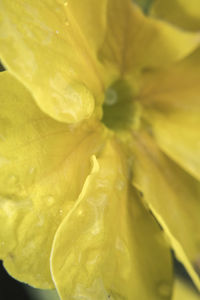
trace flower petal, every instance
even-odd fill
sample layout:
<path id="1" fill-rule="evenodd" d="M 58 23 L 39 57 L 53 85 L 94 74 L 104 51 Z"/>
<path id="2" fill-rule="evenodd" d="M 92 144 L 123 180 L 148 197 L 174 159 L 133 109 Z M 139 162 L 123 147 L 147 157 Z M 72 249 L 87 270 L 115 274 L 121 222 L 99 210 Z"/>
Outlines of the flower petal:
<path id="1" fill-rule="evenodd" d="M 14 2 L 7 0 L 2 0 L 0 4 L 0 16 L 1 20 L 0 35 L 0 52 L 5 66 L 29 88 L 41 109 L 56 119 L 68 123 L 78 122 L 91 116 L 93 112 L 99 117 L 99 107 L 94 112 L 94 100 L 97 105 L 103 98 L 104 85 L 108 85 L 122 72 L 135 72 L 136 67 L 145 68 L 169 64 L 186 56 L 199 45 L 199 33 L 190 34 L 177 29 L 165 23 L 152 19 L 146 18 L 139 9 L 128 0 L 104 0 L 96 2 L 89 0 L 78 1 L 52 0 L 46 0 L 38 2 L 20 0 Z"/>
<path id="2" fill-rule="evenodd" d="M 165 22 L 160 21 L 144 16 L 138 6 L 133 4 L 130 0 L 108 0 L 107 17 L 107 30 L 104 44 L 99 54 L 101 60 L 108 70 L 113 67 L 122 74 L 130 72 L 135 72 L 137 68 L 147 68 L 165 66 L 186 56 L 199 46 L 200 41 L 200 37 L 199 33 L 190 33 L 178 29 Z"/>
<path id="3" fill-rule="evenodd" d="M 151 122 L 155 138 L 158 144 L 163 151 L 194 177 L 200 180 L 200 111 L 194 112 L 195 113 L 187 112 L 175 112 L 167 114 L 156 112 L 155 111 L 150 114 Z"/>
<path id="4" fill-rule="evenodd" d="M 180 277 L 177 277 L 175 281 L 173 297 L 172 300 L 199 300 L 199 294 L 188 281 Z"/>
<path id="5" fill-rule="evenodd" d="M 170 299 L 172 278 L 170 253 L 162 232 L 153 218 L 144 208 L 138 198 L 135 191 L 128 183 L 125 160 L 118 144 L 112 140 L 106 146 L 97 160 L 93 155 L 92 161 L 93 165 L 92 170 L 86 181 L 82 191 L 73 208 L 62 222 L 55 236 L 51 257 L 52 274 L 61 299 L 86 299 L 90 300 L 117 299 L 164 299 Z"/>
<path id="6" fill-rule="evenodd" d="M 141 100 L 146 108 L 145 117 L 151 125 L 157 142 L 164 152 L 179 164 L 187 171 L 198 179 L 200 180 L 200 100 L 199 102 L 200 88 L 199 82 L 200 74 L 200 52 L 198 49 L 191 57 L 169 69 L 147 74 L 143 81 L 143 90 L 141 93 Z"/>
<path id="7" fill-rule="evenodd" d="M 104 36 L 106 0 L 95 2 L 91 0 L 84 0 L 62 1 L 46 0 L 42 1 L 22 0 L 12 2 L 8 0 L 3 0 L 0 4 L 0 16 L 1 20 L 0 35 L 0 51 L 3 61 L 8 69 L 14 73 L 29 89 L 32 93 L 41 109 L 56 119 L 68 123 L 72 123 L 81 121 L 90 117 L 94 109 L 94 98 L 100 97 L 102 90 L 102 86 L 101 79 L 99 75 L 97 59 L 96 60 L 95 51 Z"/>
<path id="8" fill-rule="evenodd" d="M 155 0 L 153 3 L 151 13 L 154 16 L 170 22 L 188 30 L 199 30 L 200 28 L 200 9 L 199 0 L 170 0 L 166 1 L 160 0 Z"/>
<path id="9" fill-rule="evenodd" d="M 26 89 L 7 72 L 1 72 L 0 77 L 0 88 L 1 92 L 0 109 L 0 233 L 1 246 L 0 251 L 0 257 L 4 260 L 4 264 L 9 273 L 19 280 L 24 281 L 36 287 L 49 288 L 54 286 L 51 278 L 49 258 L 54 235 L 60 223 L 70 209 L 80 192 L 90 169 L 90 158 L 93 153 L 98 153 L 103 139 L 103 133 L 98 125 L 83 124 L 79 127 L 73 127 L 53 120 L 40 111 Z"/>
<path id="10" fill-rule="evenodd" d="M 140 134 L 140 137 L 135 135 L 135 139 L 133 145 L 133 150 L 135 155 L 133 184 L 144 193 L 144 201 L 153 213 L 165 232 L 177 257 L 184 265 L 198 288 L 200 289 L 200 279 L 198 275 L 199 271 L 200 243 L 200 220 L 199 216 L 200 208 L 200 183 L 191 176 L 186 173 L 159 151 L 155 144 L 154 144 L 149 136 Z"/>

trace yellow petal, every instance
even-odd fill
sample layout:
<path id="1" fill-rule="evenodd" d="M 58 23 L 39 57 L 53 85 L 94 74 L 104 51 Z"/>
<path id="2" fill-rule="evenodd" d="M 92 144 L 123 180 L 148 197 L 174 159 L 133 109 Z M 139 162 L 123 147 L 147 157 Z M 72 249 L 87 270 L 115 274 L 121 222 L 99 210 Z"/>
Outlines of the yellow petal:
<path id="1" fill-rule="evenodd" d="M 100 97 L 102 90 L 102 85 L 99 73 L 95 50 L 103 38 L 105 23 L 105 8 L 106 0 L 95 2 L 91 0 L 84 0 L 62 1 L 46 0 L 42 1 L 22 0 L 12 2 L 8 0 L 3 0 L 0 4 L 0 20 L 1 24 L 0 29 L 0 52 L 5 65 L 27 86 L 34 96 L 41 109 L 58 120 L 69 123 L 77 122 L 89 118 L 94 109 L 94 98 Z"/>
<path id="2" fill-rule="evenodd" d="M 169 249 L 163 238 L 162 232 L 152 217 L 141 204 L 134 189 L 128 185 L 125 160 L 116 142 L 110 140 L 99 157 L 92 157 L 92 170 L 86 181 L 79 198 L 72 209 L 63 221 L 56 233 L 52 249 L 51 260 L 52 275 L 61 299 L 86 299 L 90 300 L 123 299 L 164 299 L 170 299 L 172 278 L 171 277 L 171 263 Z"/>
<path id="3" fill-rule="evenodd" d="M 135 155 L 134 166 L 133 173 L 134 171 L 133 184 L 144 193 L 144 201 L 150 209 L 164 230 L 178 259 L 183 263 L 196 285 L 200 290 L 200 280 L 198 275 L 199 269 L 200 245 L 200 220 L 199 216 L 200 210 L 200 203 L 199 199 L 200 195 L 200 183 L 191 176 L 186 173 L 160 152 L 152 141 L 148 136 L 141 133 L 140 137 L 136 136 L 133 144 L 133 148 Z"/>
<path id="4" fill-rule="evenodd" d="M 74 123 L 88 118 L 93 114 L 98 115 L 98 108 L 94 112 L 94 102 L 98 105 L 103 99 L 104 86 L 109 85 L 116 77 L 125 72 L 134 72 L 138 68 L 156 67 L 161 65 L 165 65 L 185 57 L 199 45 L 199 34 L 192 34 L 182 31 L 162 22 L 144 17 L 140 10 L 128 0 L 103 0 L 95 2 L 93 0 L 73 1 L 58 0 L 60 1 L 46 0 L 40 2 L 20 0 L 18 1 L 2 0 L 0 4 L 0 53 L 4 63 L 10 71 L 28 87 L 41 109 L 61 122 Z"/>
<path id="5" fill-rule="evenodd" d="M 172 300 L 198 300 L 200 299 L 200 295 L 199 294 L 190 283 L 186 280 L 180 277 L 177 277 L 175 281 L 174 290 Z"/>
<path id="6" fill-rule="evenodd" d="M 154 0 L 153 3 L 151 13 L 154 16 L 170 22 L 188 30 L 199 30 L 200 28 L 200 9 L 199 0 L 169 0 L 165 1 L 161 0 Z"/>
<path id="7" fill-rule="evenodd" d="M 152 125 L 155 138 L 157 143 L 163 151 L 181 166 L 188 172 L 199 180 L 200 180 L 200 111 L 195 113 L 187 112 L 173 112 L 168 114 L 164 114 L 154 111 L 149 115 L 152 121 Z"/>
<path id="8" fill-rule="evenodd" d="M 104 44 L 99 54 L 100 59 L 106 67 L 106 71 L 113 67 L 123 75 L 128 72 L 135 72 L 136 68 L 148 68 L 162 66 L 183 58 L 196 48 L 199 44 L 200 38 L 199 34 L 184 32 L 164 22 L 156 20 L 152 18 L 145 17 L 137 6 L 132 3 L 131 0 L 108 0 L 107 17 L 107 30 Z"/>
<path id="9" fill-rule="evenodd" d="M 7 72 L 2 72 L 0 76 L 0 89 L 1 93 L 0 104 L 0 228 L 0 257 L 9 273 L 19 280 L 24 281 L 36 287 L 47 288 L 54 286 L 51 279 L 49 258 L 54 235 L 60 223 L 77 198 L 90 169 L 90 156 L 94 153 L 98 153 L 102 140 L 103 133 L 98 126 L 84 124 L 80 127 L 75 127 L 60 123 L 50 118 L 40 111 L 26 89 Z"/>
<path id="10" fill-rule="evenodd" d="M 157 142 L 164 152 L 166 153 L 185 169 L 198 179 L 200 179 L 200 103 L 199 99 L 200 89 L 199 81 L 200 75 L 200 52 L 198 49 L 191 57 L 169 69 L 152 73 L 150 71 L 143 79 L 143 89 L 141 93 L 141 100 L 146 108 L 145 116 L 151 125 Z"/>

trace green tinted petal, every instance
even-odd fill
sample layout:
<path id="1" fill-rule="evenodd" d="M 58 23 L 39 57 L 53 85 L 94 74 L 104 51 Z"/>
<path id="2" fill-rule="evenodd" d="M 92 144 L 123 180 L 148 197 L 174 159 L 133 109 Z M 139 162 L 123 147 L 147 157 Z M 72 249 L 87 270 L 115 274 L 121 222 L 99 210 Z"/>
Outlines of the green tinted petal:
<path id="1" fill-rule="evenodd" d="M 200 88 L 199 82 L 200 74 L 200 51 L 198 50 L 192 56 L 171 68 L 165 70 L 154 72 L 150 72 L 143 77 L 143 86 L 141 94 L 141 100 L 146 108 L 145 117 L 151 125 L 157 142 L 162 149 L 166 153 L 186 170 L 198 179 L 200 179 L 200 100 L 199 102 Z"/>
<path id="2" fill-rule="evenodd" d="M 27 90 L 7 72 L 1 72 L 0 77 L 0 88 L 1 92 L 0 103 L 0 218 L 0 257 L 9 273 L 16 278 L 37 287 L 46 288 L 53 287 L 50 272 L 49 258 L 54 235 L 60 223 L 77 198 L 90 169 L 90 157 L 93 153 L 97 153 L 101 145 L 103 134 L 98 126 L 90 126 L 85 124 L 77 128 L 60 123 L 48 117 L 39 110 Z"/>
<path id="3" fill-rule="evenodd" d="M 133 173 L 134 171 L 133 184 L 143 192 L 144 196 L 144 201 L 151 210 L 164 230 L 175 252 L 177 257 L 184 265 L 198 288 L 200 288 L 199 271 L 200 243 L 200 203 L 199 199 L 200 195 L 200 183 L 186 173 L 160 152 L 149 137 L 141 133 L 139 137 L 135 137 L 135 141 L 133 145 L 133 149 L 135 156 Z"/>
<path id="4" fill-rule="evenodd" d="M 92 157 L 92 170 L 85 183 L 79 198 L 60 226 L 55 236 L 51 258 L 52 274 L 61 299 L 85 299 L 89 300 L 124 299 L 164 299 L 170 299 L 172 278 L 171 277 L 171 267 L 170 252 L 160 229 L 152 217 L 141 204 L 133 188 L 129 186 L 127 178 L 126 167 L 123 156 L 119 150 L 119 146 L 111 140 L 98 158 Z"/>
<path id="5" fill-rule="evenodd" d="M 148 13 L 151 6 L 154 0 L 132 0 L 133 2 L 138 4 L 142 9 L 144 13 Z"/>
<path id="6" fill-rule="evenodd" d="M 185 29 L 190 30 L 199 30 L 200 28 L 200 9 L 199 0 L 169 0 L 165 1 L 161 0 L 154 0 L 152 8 L 151 13 L 154 16 L 165 20 L 173 23 Z"/>
<path id="7" fill-rule="evenodd" d="M 102 92 L 102 85 L 99 73 L 95 50 L 103 39 L 105 23 L 105 10 L 106 0 L 95 2 L 91 0 L 56 1 L 52 0 L 37 1 L 27 0 L 12 1 L 4 0 L 0 4 L 0 43 L 1 41 L 0 52 L 3 60 L 6 66 L 27 86 L 34 96 L 41 109 L 52 116 L 56 119 L 68 123 L 72 123 L 81 121 L 90 117 L 94 109 L 94 99 L 100 97 Z"/>

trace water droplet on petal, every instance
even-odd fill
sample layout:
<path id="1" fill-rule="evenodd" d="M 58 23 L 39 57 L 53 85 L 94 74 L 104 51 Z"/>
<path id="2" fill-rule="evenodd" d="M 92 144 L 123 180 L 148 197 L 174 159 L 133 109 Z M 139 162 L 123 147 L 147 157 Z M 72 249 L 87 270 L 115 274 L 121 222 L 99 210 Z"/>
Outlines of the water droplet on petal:
<path id="1" fill-rule="evenodd" d="M 109 88 L 108 88 L 106 92 L 104 104 L 110 106 L 114 105 L 117 101 L 118 100 L 118 96 L 116 90 L 111 87 Z"/>
<path id="2" fill-rule="evenodd" d="M 125 186 L 124 181 L 118 181 L 116 185 L 116 188 L 120 191 L 122 191 L 123 190 Z"/>
<path id="3" fill-rule="evenodd" d="M 60 216 L 61 215 L 63 214 L 63 210 L 61 208 L 59 211 Z"/>
<path id="4" fill-rule="evenodd" d="M 47 199 L 47 203 L 48 205 L 52 205 L 55 201 L 54 197 L 52 196 L 48 196 Z"/>
<path id="5" fill-rule="evenodd" d="M 83 214 L 83 213 L 82 209 L 79 209 L 77 213 L 79 215 L 77 216 L 82 216 Z"/>
<path id="6" fill-rule="evenodd" d="M 160 281 L 162 282 L 159 282 L 158 287 L 158 294 L 163 297 L 166 298 L 164 297 L 169 297 L 171 293 L 171 286 L 168 282 L 164 281 Z"/>
<path id="7" fill-rule="evenodd" d="M 66 0 L 64 3 L 65 8 L 66 7 L 68 6 L 68 2 Z"/>
<path id="8" fill-rule="evenodd" d="M 32 174 L 35 172 L 35 168 L 33 167 L 32 166 L 29 170 L 29 173 Z"/>
<path id="9" fill-rule="evenodd" d="M 66 20 L 65 23 L 66 26 L 69 26 L 70 24 L 68 20 Z"/>
<path id="10" fill-rule="evenodd" d="M 40 227 L 42 227 L 44 224 L 44 217 L 40 216 L 39 219 L 38 224 L 36 224 Z"/>
<path id="11" fill-rule="evenodd" d="M 56 30 L 56 34 L 59 34 L 59 32 L 60 31 Z"/>

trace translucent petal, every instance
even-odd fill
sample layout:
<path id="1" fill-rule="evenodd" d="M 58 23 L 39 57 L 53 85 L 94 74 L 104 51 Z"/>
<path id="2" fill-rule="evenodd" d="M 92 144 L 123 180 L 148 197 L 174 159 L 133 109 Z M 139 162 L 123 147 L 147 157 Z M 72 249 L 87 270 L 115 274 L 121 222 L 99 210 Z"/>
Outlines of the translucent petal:
<path id="1" fill-rule="evenodd" d="M 199 216 L 200 210 L 200 183 L 181 169 L 164 155 L 156 146 L 148 136 L 141 133 L 140 137 L 135 135 L 133 146 L 133 150 L 135 155 L 134 166 L 133 172 L 134 172 L 133 182 L 134 186 L 141 190 L 144 196 L 144 202 L 153 213 L 165 232 L 177 257 L 184 265 L 198 288 L 200 289 L 200 280 L 198 275 L 200 268 L 199 264 L 200 252 L 200 220 Z"/>
<path id="2" fill-rule="evenodd" d="M 85 299 L 89 300 L 124 299 L 164 299 L 170 299 L 172 285 L 170 253 L 162 232 L 153 218 L 143 207 L 135 191 L 128 183 L 126 164 L 118 144 L 114 141 L 110 141 L 99 157 L 92 157 L 92 170 L 85 183 L 81 193 L 73 208 L 62 222 L 55 236 L 51 257 L 51 269 L 55 284 L 62 299 Z"/>
<path id="3" fill-rule="evenodd" d="M 26 89 L 7 72 L 1 72 L 0 77 L 0 88 L 1 92 L 0 101 L 0 247 L 0 257 L 9 273 L 19 280 L 24 281 L 36 287 L 49 288 L 54 286 L 51 279 L 49 258 L 54 235 L 60 223 L 72 206 L 79 194 L 90 169 L 90 156 L 100 150 L 104 133 L 98 125 L 83 124 L 79 127 L 69 126 L 58 122 L 48 117 L 40 111 Z"/>

